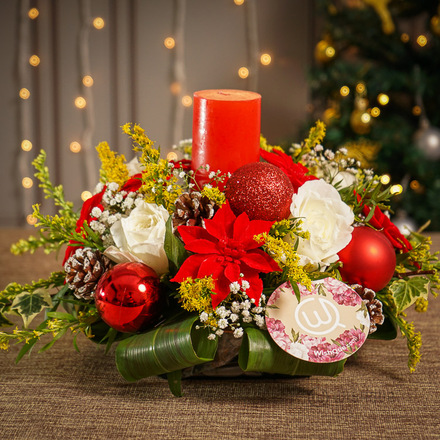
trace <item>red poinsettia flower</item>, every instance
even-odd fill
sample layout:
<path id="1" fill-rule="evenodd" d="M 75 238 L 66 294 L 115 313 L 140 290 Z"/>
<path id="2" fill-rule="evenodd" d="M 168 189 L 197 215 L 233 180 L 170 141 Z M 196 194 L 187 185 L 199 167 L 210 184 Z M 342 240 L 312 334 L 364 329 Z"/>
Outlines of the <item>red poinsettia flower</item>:
<path id="1" fill-rule="evenodd" d="M 88 225 L 94 219 L 91 214 L 93 208 L 98 207 L 103 211 L 103 207 L 101 204 L 104 193 L 106 188 L 104 188 L 101 192 L 94 195 L 85 201 L 83 205 L 80 213 L 80 217 L 77 222 L 75 231 L 79 233 L 84 223 L 86 220 Z M 63 264 L 64 265 L 67 260 L 75 251 L 79 247 L 75 246 L 68 246 L 65 253 Z M 78 243 L 71 239 L 70 244 Z"/>
<path id="2" fill-rule="evenodd" d="M 257 243 L 253 236 L 270 231 L 273 222 L 260 220 L 250 220 L 245 212 L 236 217 L 230 208 L 229 203 L 225 203 L 217 212 L 212 220 L 205 220 L 205 228 L 197 226 L 180 226 L 178 230 L 185 244 L 185 248 L 194 254 L 185 260 L 177 274 L 171 281 L 181 282 L 190 277 L 194 279 L 212 275 L 215 283 L 214 293 L 212 297 L 212 305 L 214 309 L 230 295 L 230 283 L 238 282 L 241 286 L 241 280 L 246 280 L 249 284 L 246 294 L 258 305 L 263 287 L 262 281 L 259 276 L 260 272 L 267 273 L 281 270 L 276 262 L 267 254 L 259 248 L 262 243 Z"/>
<path id="3" fill-rule="evenodd" d="M 309 174 L 309 169 L 300 163 L 295 163 L 292 158 L 292 157 L 283 152 L 279 150 L 274 149 L 273 152 L 269 152 L 262 149 L 260 149 L 260 154 L 263 159 L 272 164 L 280 168 L 288 177 L 292 184 L 294 188 L 295 194 L 299 188 L 307 181 L 319 179 L 314 176 Z"/>

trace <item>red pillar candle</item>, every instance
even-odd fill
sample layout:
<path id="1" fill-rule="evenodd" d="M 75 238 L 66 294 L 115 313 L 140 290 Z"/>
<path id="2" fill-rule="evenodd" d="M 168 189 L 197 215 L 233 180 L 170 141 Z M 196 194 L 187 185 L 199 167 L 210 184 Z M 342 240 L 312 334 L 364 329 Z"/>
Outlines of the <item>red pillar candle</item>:
<path id="1" fill-rule="evenodd" d="M 196 174 L 196 179 L 199 184 L 205 184 L 210 180 L 208 176 L 210 172 L 219 170 L 223 173 L 232 172 L 244 164 L 259 161 L 260 135 L 260 121 L 261 95 L 250 91 L 232 90 L 203 90 L 194 93 L 193 110 L 192 166 Z M 200 168 L 208 164 L 211 167 L 209 171 Z"/>

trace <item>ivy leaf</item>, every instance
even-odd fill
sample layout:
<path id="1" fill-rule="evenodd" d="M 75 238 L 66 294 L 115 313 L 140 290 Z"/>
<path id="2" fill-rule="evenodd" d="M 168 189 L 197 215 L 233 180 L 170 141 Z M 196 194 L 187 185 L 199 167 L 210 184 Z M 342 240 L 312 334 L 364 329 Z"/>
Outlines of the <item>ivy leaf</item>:
<path id="1" fill-rule="evenodd" d="M 11 310 L 16 310 L 17 313 L 19 313 L 23 320 L 24 326 L 26 329 L 30 323 L 34 318 L 38 314 L 44 309 L 52 306 L 52 302 L 50 294 L 48 290 L 42 289 L 37 289 L 32 292 L 24 292 L 16 296 L 11 306 Z"/>
<path id="2" fill-rule="evenodd" d="M 423 276 L 415 276 L 405 280 L 402 279 L 395 281 L 390 285 L 389 289 L 394 299 L 397 309 L 397 313 L 400 313 L 412 305 L 418 298 L 422 297 L 427 298 L 428 294 L 429 280 Z"/>

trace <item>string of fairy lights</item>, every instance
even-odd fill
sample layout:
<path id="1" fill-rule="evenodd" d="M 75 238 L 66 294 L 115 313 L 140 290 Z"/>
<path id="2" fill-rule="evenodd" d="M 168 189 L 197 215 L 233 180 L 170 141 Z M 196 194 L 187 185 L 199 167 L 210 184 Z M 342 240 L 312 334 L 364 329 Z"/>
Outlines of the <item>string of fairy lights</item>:
<path id="1" fill-rule="evenodd" d="M 79 5 L 81 21 L 78 33 L 78 50 L 79 95 L 71 97 L 72 103 L 78 111 L 82 112 L 83 129 L 81 134 L 67 145 L 71 153 L 82 155 L 85 183 L 88 188 L 93 188 L 94 168 L 92 137 L 95 124 L 93 105 L 93 87 L 95 83 L 89 56 L 91 31 L 99 31 L 105 28 L 106 22 L 102 16 L 92 17 L 90 0 L 79 0 Z M 37 25 L 40 18 L 40 10 L 36 7 L 30 7 L 29 0 L 23 0 L 21 6 L 20 38 L 21 60 L 26 56 L 27 61 L 19 66 L 19 76 L 20 86 L 18 94 L 20 101 L 20 144 L 19 169 L 23 191 L 23 213 L 27 213 L 36 196 L 31 189 L 35 189 L 31 166 L 32 158 L 29 154 L 34 147 L 32 139 L 32 121 L 31 106 L 25 104 L 32 99 L 32 69 L 37 69 L 44 62 L 38 53 L 31 53 L 30 46 L 31 37 L 30 32 L 31 26 Z M 163 49 L 171 51 L 174 59 L 173 73 L 169 91 L 175 98 L 173 137 L 182 140 L 183 126 L 183 110 L 191 108 L 193 103 L 192 94 L 186 88 L 186 69 L 184 61 L 184 33 L 186 0 L 177 0 L 178 15 L 172 35 L 166 36 L 163 40 Z M 258 43 L 256 4 L 254 0 L 231 0 L 238 7 L 243 7 L 246 20 L 247 59 L 241 66 L 237 66 L 236 75 L 243 80 L 247 80 L 247 88 L 256 90 L 259 66 L 268 66 L 273 62 L 272 55 L 266 52 L 260 53 Z M 87 190 L 81 193 L 81 197 L 84 202 L 93 194 Z M 25 220 L 31 225 L 36 223 L 36 219 L 29 213 Z M 168 160 L 176 160 L 177 156 L 174 150 L 167 155 Z"/>

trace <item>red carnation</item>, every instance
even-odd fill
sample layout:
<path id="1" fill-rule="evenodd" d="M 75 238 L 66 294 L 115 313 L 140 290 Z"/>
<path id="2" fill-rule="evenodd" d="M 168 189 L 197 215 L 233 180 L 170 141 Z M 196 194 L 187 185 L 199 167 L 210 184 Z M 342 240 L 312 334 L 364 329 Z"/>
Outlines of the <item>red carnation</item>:
<path id="1" fill-rule="evenodd" d="M 389 218 L 389 217 L 382 212 L 379 207 L 375 206 L 374 213 L 368 223 L 375 228 L 382 231 L 387 237 L 395 248 L 400 250 L 404 252 L 407 252 L 412 249 L 412 245 L 409 242 Z M 367 217 L 369 215 L 371 208 L 366 205 L 364 205 L 362 210 L 363 214 Z"/>
<path id="2" fill-rule="evenodd" d="M 260 272 L 267 273 L 281 270 L 278 265 L 270 256 L 260 249 L 256 249 L 262 245 L 254 240 L 254 236 L 262 233 L 269 232 L 273 222 L 260 220 L 250 220 L 245 212 L 237 217 L 232 213 L 229 203 L 225 203 L 210 220 L 205 220 L 205 228 L 197 226 L 180 226 L 178 230 L 185 244 L 185 248 L 194 254 L 185 260 L 177 274 L 171 281 L 181 282 L 190 277 L 194 279 L 212 276 L 215 283 L 214 294 L 212 298 L 212 305 L 214 309 L 230 295 L 230 284 L 242 280 L 247 280 L 250 286 L 245 293 L 258 304 L 264 286 L 259 276 Z M 243 279 L 239 275 L 243 273 Z"/>
<path id="3" fill-rule="evenodd" d="M 139 173 L 134 175 L 121 187 L 121 191 L 131 192 L 135 192 L 138 191 L 142 184 L 142 175 L 143 174 Z"/>
<path id="4" fill-rule="evenodd" d="M 294 188 L 295 194 L 299 188 L 307 181 L 314 180 L 318 180 L 318 178 L 314 176 L 309 174 L 309 169 L 300 163 L 295 163 L 292 158 L 292 157 L 279 150 L 275 149 L 271 152 L 268 152 L 260 148 L 260 154 L 264 160 L 280 168 L 288 177 L 292 184 Z"/>

